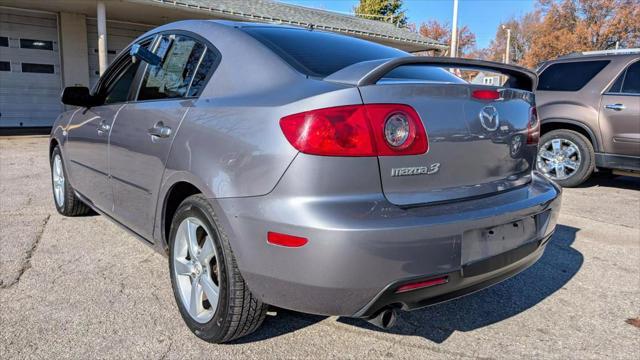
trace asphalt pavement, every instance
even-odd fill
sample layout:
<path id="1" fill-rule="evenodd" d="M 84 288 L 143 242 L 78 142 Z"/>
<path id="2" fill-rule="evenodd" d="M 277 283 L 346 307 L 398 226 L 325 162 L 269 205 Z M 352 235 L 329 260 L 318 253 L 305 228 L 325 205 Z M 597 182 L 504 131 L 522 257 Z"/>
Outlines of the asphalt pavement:
<path id="1" fill-rule="evenodd" d="M 391 358 L 424 359 L 455 358 L 640 359 L 640 328 L 628 323 L 640 317 L 640 178 L 597 176 L 580 188 L 565 190 L 562 210 L 557 231 L 539 262 L 518 276 L 470 296 L 401 315 L 396 327 L 384 332 L 361 320 L 317 316 L 275 309 L 256 333 L 230 344 L 216 345 L 199 340 L 184 325 L 176 307 L 170 286 L 167 259 L 101 216 L 66 218 L 56 213 L 50 188 L 47 137 L 0 137 L 0 359 L 30 358 L 49 359 L 78 358 L 140 358 L 163 359 L 200 358 L 234 359 L 239 358 Z"/>

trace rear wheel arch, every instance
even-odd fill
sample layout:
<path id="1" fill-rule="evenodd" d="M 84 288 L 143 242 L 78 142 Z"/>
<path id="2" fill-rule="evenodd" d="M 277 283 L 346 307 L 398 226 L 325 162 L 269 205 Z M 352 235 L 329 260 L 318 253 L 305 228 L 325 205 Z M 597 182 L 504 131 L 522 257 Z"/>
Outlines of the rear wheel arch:
<path id="1" fill-rule="evenodd" d="M 543 120 L 541 123 L 541 135 L 545 135 L 544 134 L 554 130 L 561 130 L 559 129 L 571 130 L 579 133 L 586 137 L 591 143 L 596 152 L 600 150 L 600 145 L 598 141 L 597 137 L 593 131 L 586 125 L 580 122 L 575 120 L 563 119 L 550 119 L 548 120 Z"/>
<path id="2" fill-rule="evenodd" d="M 178 208 L 183 201 L 190 196 L 197 194 L 204 194 L 198 187 L 187 181 L 179 181 L 172 185 L 167 192 L 164 197 L 161 219 L 161 237 L 163 248 L 167 251 L 169 242 L 169 235 L 170 233 L 172 220 Z"/>

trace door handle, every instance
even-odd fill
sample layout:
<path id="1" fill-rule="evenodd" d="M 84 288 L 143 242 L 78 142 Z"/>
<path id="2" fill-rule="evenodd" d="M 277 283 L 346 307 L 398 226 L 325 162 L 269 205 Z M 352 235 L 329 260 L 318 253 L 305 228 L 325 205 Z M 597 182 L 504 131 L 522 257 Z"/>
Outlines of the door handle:
<path id="1" fill-rule="evenodd" d="M 148 129 L 148 133 L 152 136 L 160 138 L 166 138 L 170 136 L 172 132 L 172 130 L 170 127 L 166 126 L 161 122 L 157 122 L 153 127 Z"/>
<path id="2" fill-rule="evenodd" d="M 103 121 L 103 122 L 100 123 L 97 129 L 97 132 L 100 137 L 106 133 L 108 133 L 111 127 L 111 126 Z"/>
<path id="3" fill-rule="evenodd" d="M 626 108 L 623 104 L 617 103 L 615 104 L 609 104 L 605 105 L 605 108 L 617 111 L 621 111 L 625 109 Z"/>

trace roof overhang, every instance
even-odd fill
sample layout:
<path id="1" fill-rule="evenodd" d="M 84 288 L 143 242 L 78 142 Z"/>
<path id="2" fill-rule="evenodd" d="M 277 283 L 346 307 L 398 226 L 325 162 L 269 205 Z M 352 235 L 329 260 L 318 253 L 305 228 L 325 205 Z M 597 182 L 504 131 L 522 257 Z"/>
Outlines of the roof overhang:
<path id="1" fill-rule="evenodd" d="M 174 21 L 189 19 L 217 19 L 271 23 L 307 27 L 312 26 L 316 29 L 335 32 L 357 37 L 394 47 L 410 52 L 414 52 L 430 50 L 443 51 L 448 48 L 444 45 L 425 38 L 421 38 L 409 33 L 408 37 L 398 36 L 382 32 L 365 31 L 343 26 L 332 26 L 289 19 L 284 16 L 269 16 L 257 13 L 249 13 L 223 7 L 206 5 L 205 3 L 165 0 L 106 0 L 108 20 L 129 22 L 155 26 Z M 30 0 L 1 0 L 0 6 L 4 6 L 23 9 L 53 12 L 67 12 L 84 14 L 89 17 L 96 17 L 97 0 L 66 0 L 52 1 Z"/>

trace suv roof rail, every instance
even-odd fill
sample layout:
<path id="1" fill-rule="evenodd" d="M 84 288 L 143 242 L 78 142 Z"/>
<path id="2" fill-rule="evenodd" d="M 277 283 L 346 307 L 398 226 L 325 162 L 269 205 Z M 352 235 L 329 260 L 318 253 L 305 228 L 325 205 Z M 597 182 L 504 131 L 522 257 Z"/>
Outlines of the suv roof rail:
<path id="1" fill-rule="evenodd" d="M 636 54 L 640 54 L 640 48 L 629 48 L 627 49 L 619 49 L 599 50 L 593 51 L 575 52 L 558 57 L 559 59 L 583 56 L 596 55 L 623 55 Z"/>

